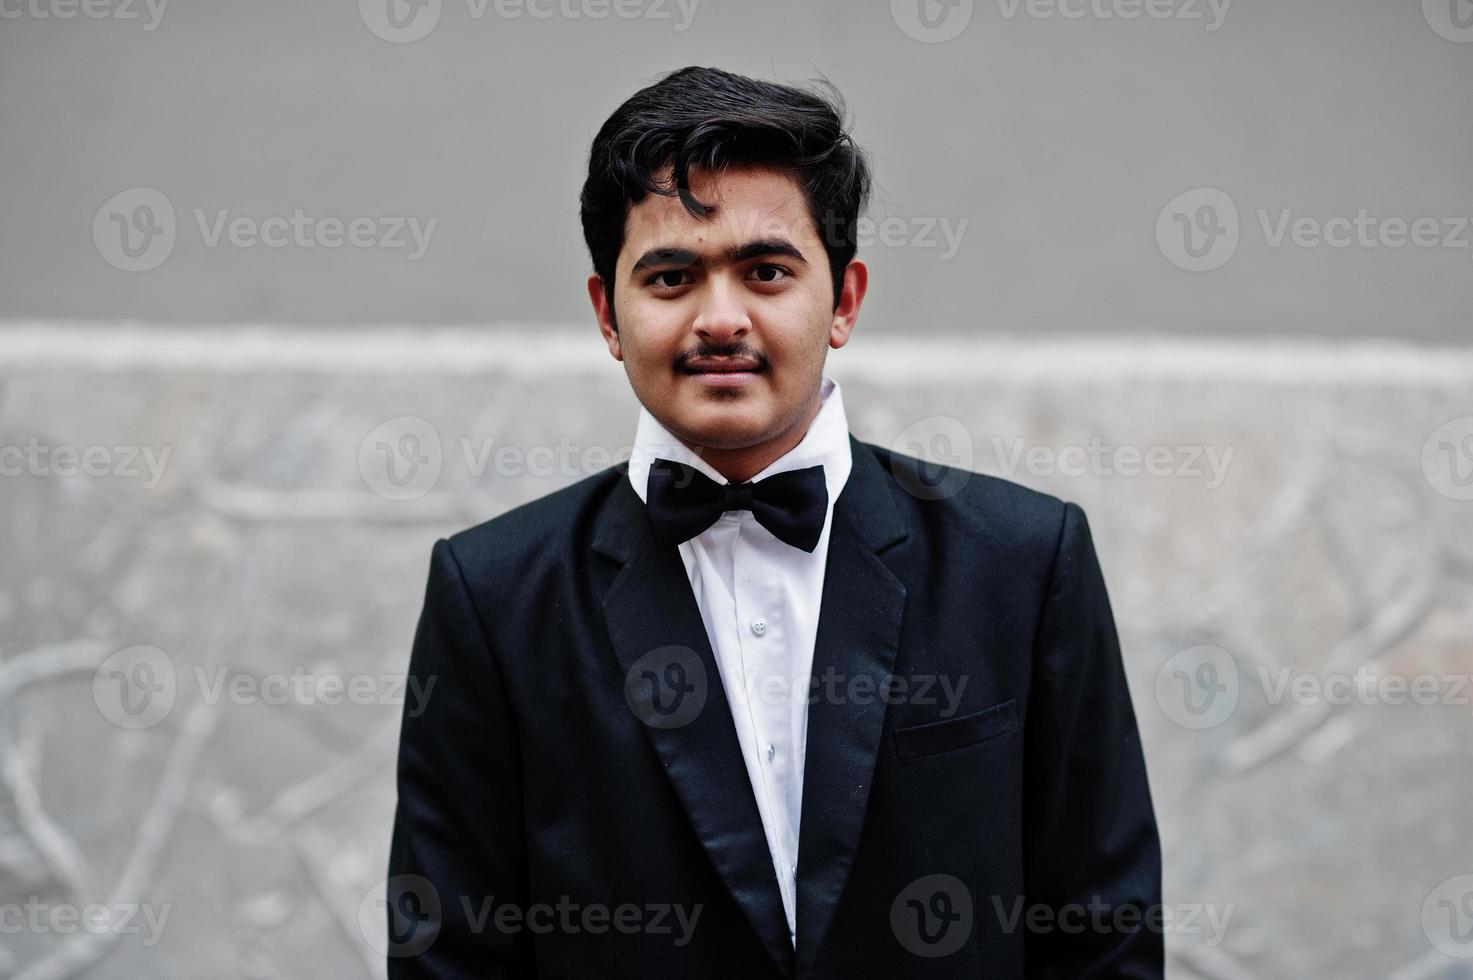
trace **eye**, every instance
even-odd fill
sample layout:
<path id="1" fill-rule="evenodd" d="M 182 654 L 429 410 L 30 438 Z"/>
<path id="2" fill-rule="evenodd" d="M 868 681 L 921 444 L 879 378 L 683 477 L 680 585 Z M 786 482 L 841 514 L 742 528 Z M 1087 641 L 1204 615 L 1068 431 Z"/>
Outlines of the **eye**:
<path id="1" fill-rule="evenodd" d="M 656 272 L 645 281 L 647 285 L 654 286 L 659 290 L 669 290 L 677 288 L 686 283 L 680 281 L 672 282 L 668 281 L 665 277 L 680 277 L 686 275 L 685 270 L 674 269 Z"/>
<path id="2" fill-rule="evenodd" d="M 773 263 L 764 263 L 754 267 L 752 271 L 761 283 L 775 283 L 792 276 L 791 270 L 784 266 Z"/>

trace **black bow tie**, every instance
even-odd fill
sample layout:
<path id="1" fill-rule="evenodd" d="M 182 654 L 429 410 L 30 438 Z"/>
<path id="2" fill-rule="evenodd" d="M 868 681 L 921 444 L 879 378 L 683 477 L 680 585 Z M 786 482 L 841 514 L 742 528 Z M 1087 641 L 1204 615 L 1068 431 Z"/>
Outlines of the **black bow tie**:
<path id="1" fill-rule="evenodd" d="M 812 554 L 819 542 L 827 512 L 828 494 L 822 465 L 777 473 L 755 483 L 719 484 L 691 466 L 658 457 L 651 465 L 647 486 L 647 507 L 655 540 L 661 547 L 686 541 L 712 526 L 726 510 L 751 510 L 756 521 L 779 539 L 796 548 Z"/>

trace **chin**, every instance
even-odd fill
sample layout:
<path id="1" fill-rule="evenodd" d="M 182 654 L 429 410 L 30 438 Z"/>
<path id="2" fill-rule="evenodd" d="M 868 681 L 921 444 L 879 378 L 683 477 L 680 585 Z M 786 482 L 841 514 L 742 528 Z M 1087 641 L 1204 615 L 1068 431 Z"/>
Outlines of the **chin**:
<path id="1" fill-rule="evenodd" d="M 729 450 L 740 449 L 757 444 L 763 440 L 764 432 L 760 427 L 748 425 L 721 425 L 709 424 L 691 427 L 692 441 L 707 448 L 721 450 Z"/>

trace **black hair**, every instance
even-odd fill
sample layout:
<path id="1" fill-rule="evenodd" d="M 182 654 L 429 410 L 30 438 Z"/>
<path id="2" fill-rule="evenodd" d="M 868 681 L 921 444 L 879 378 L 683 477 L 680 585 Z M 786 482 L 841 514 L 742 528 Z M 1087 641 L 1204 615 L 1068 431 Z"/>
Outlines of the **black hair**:
<path id="1" fill-rule="evenodd" d="M 678 197 L 691 215 L 704 218 L 714 208 L 695 199 L 689 188 L 690 168 L 718 172 L 729 165 L 770 167 L 790 174 L 802 188 L 810 213 L 828 255 L 835 307 L 839 304 L 845 269 L 857 252 L 856 222 L 868 199 L 871 177 L 866 159 L 845 128 L 843 99 L 830 83 L 831 97 L 791 86 L 762 81 L 713 68 L 691 66 L 675 71 L 629 97 L 602 125 L 591 146 L 587 178 L 580 196 L 581 225 L 596 273 L 602 278 L 612 320 L 615 263 L 623 243 L 628 209 L 650 193 Z M 670 183 L 657 183 L 655 174 L 671 166 Z"/>

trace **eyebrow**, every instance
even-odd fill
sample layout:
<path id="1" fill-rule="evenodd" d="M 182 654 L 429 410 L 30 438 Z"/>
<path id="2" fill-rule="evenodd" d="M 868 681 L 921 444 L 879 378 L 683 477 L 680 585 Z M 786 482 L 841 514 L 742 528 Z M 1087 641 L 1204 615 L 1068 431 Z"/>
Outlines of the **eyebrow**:
<path id="1" fill-rule="evenodd" d="M 735 264 L 758 256 L 780 255 L 787 256 L 806 266 L 806 259 L 798 248 L 784 238 L 762 238 L 726 249 L 721 255 L 726 263 Z M 704 264 L 703 258 L 693 250 L 672 246 L 658 246 L 647 251 L 634 263 L 630 274 L 632 279 L 643 269 L 650 269 L 657 266 L 666 270 Z"/>

